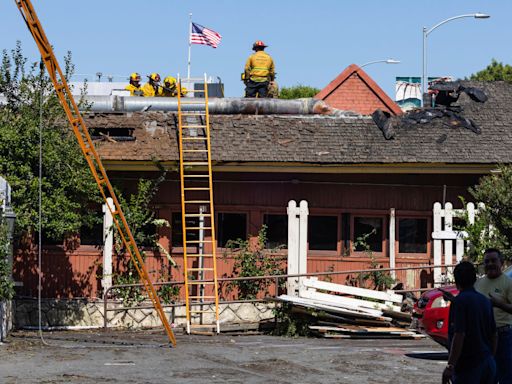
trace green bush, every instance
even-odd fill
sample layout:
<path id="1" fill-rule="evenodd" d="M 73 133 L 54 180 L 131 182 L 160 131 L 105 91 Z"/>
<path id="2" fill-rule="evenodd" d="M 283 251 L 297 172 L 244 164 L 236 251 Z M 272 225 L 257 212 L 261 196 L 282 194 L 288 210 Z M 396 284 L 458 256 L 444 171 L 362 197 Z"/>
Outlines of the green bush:
<path id="1" fill-rule="evenodd" d="M 12 268 L 9 262 L 9 258 L 10 246 L 8 237 L 7 226 L 2 218 L 0 212 L 0 301 L 6 299 L 8 300 L 12 298 L 14 294 L 14 287 L 12 279 Z"/>

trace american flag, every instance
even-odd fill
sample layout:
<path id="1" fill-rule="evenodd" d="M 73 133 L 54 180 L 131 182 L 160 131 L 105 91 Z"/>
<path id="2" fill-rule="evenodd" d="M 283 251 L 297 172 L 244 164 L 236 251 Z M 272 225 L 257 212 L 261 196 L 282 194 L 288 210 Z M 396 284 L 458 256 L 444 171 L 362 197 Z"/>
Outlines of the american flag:
<path id="1" fill-rule="evenodd" d="M 220 42 L 222 37 L 219 33 L 195 23 L 192 23 L 192 28 L 190 36 L 190 44 L 200 44 L 212 46 L 214 48 L 216 48 Z"/>

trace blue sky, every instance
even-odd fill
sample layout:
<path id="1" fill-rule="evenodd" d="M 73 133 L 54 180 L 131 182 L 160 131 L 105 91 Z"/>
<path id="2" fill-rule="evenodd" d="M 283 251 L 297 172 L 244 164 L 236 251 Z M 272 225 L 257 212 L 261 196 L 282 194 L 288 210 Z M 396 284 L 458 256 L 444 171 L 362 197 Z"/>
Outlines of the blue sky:
<path id="1" fill-rule="evenodd" d="M 239 79 L 253 42 L 263 39 L 276 63 L 277 79 L 280 86 L 302 84 L 323 88 L 351 63 L 359 64 L 391 57 L 402 61 L 396 65 L 376 64 L 365 67 L 366 72 L 393 98 L 395 76 L 421 76 L 422 26 L 432 27 L 440 21 L 456 15 L 479 12 L 491 14 L 491 19 L 479 20 L 469 18 L 452 21 L 436 29 L 428 38 L 429 75 L 464 77 L 487 66 L 493 58 L 512 65 L 512 21 L 512 1 L 455 0 L 451 1 L 373 0 L 320 0 L 316 1 L 290 0 L 256 1 L 214 0 L 102 0 L 73 1 L 67 0 L 32 0 L 49 38 L 60 60 L 69 49 L 78 74 L 93 74 L 97 72 L 126 77 L 135 70 L 144 76 L 157 71 L 163 76 L 180 74 L 185 75 L 187 71 L 189 13 L 193 14 L 193 21 L 215 30 L 224 37 L 218 49 L 200 45 L 192 45 L 192 75 L 207 74 L 220 77 L 225 84 L 226 96 L 243 96 L 243 86 Z M 38 61 L 37 50 L 13 0 L 1 0 L 0 48 L 11 50 L 18 39 L 30 61 Z"/>

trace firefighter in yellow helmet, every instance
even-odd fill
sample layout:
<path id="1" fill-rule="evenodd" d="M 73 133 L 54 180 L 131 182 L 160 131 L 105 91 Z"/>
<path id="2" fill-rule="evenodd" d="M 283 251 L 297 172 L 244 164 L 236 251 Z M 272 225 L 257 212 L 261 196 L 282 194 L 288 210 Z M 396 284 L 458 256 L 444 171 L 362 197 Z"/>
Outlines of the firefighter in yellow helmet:
<path id="1" fill-rule="evenodd" d="M 176 97 L 178 94 L 178 89 L 179 87 L 175 78 L 171 76 L 169 76 L 164 79 L 164 85 L 162 88 L 162 93 L 158 95 L 160 96 L 169 97 Z M 185 87 L 181 87 L 181 91 L 180 93 L 181 97 L 184 97 L 188 92 L 186 88 Z"/>
<path id="2" fill-rule="evenodd" d="M 142 86 L 143 95 L 146 97 L 151 97 L 158 96 L 162 93 L 162 89 L 160 85 L 160 75 L 157 73 L 152 73 L 148 78 L 148 82 Z"/>
<path id="3" fill-rule="evenodd" d="M 129 85 L 127 85 L 124 89 L 130 91 L 130 95 L 133 96 L 143 96 L 143 92 L 140 83 L 141 78 L 139 74 L 134 72 L 130 76 L 129 81 Z"/>
<path id="4" fill-rule="evenodd" d="M 244 80 L 246 87 L 246 97 L 258 97 L 263 98 L 268 97 L 267 88 L 268 90 L 269 83 L 275 79 L 275 71 L 273 59 L 263 50 L 267 47 L 263 42 L 258 40 L 253 45 L 254 54 L 249 57 L 245 65 L 244 76 Z"/>

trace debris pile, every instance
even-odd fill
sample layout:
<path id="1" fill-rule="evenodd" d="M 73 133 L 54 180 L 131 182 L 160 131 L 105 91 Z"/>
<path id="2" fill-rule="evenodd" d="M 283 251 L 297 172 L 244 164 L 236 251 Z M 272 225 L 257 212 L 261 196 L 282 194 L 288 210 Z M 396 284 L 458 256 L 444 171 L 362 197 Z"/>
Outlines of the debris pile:
<path id="1" fill-rule="evenodd" d="M 424 336 L 415 331 L 408 329 L 411 323 L 411 314 L 400 311 L 403 297 L 391 291 L 378 291 L 321 281 L 316 278 L 309 278 L 302 281 L 299 289 L 298 296 L 282 295 L 278 297 L 278 301 L 289 304 L 290 315 L 307 322 L 310 333 L 317 336 L 327 338 L 419 338 Z"/>
<path id="2" fill-rule="evenodd" d="M 466 93 L 474 102 L 485 103 L 489 97 L 481 90 L 473 87 L 465 87 L 457 82 L 441 82 L 432 85 L 429 89 L 432 93 L 435 102 L 435 106 L 412 110 L 401 116 L 392 116 L 387 112 L 377 109 L 372 115 L 373 120 L 382 132 L 386 140 L 393 139 L 396 135 L 400 128 L 408 129 L 417 124 L 425 124 L 430 122 L 435 119 L 443 119 L 443 124 L 450 128 L 456 128 L 460 127 L 468 129 L 477 134 L 481 134 L 481 129 L 472 119 L 464 117 L 463 113 L 464 111 L 462 106 L 456 106 L 451 104 L 457 101 L 462 93 Z"/>

